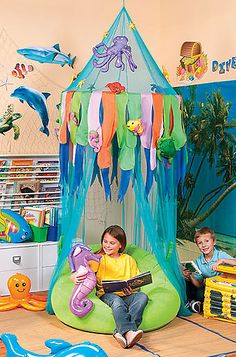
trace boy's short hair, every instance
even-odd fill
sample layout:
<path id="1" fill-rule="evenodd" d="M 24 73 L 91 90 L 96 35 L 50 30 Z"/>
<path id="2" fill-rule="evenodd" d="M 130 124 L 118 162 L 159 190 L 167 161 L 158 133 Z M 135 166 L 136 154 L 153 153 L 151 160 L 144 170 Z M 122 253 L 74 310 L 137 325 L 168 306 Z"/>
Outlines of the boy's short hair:
<path id="1" fill-rule="evenodd" d="M 212 239 L 215 240 L 216 238 L 215 239 L 215 234 L 213 230 L 208 227 L 203 227 L 197 230 L 196 231 L 194 236 L 194 240 L 196 243 L 196 239 L 200 236 L 204 234 L 206 234 L 210 233 Z"/>

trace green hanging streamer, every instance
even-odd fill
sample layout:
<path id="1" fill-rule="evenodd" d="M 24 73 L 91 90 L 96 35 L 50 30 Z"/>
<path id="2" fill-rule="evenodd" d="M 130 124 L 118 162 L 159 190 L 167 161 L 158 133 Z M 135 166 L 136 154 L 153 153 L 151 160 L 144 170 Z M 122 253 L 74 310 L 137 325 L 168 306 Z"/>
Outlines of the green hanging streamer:
<path id="1" fill-rule="evenodd" d="M 70 125 L 70 135 L 71 141 L 75 146 L 76 142 L 76 136 L 79 125 L 79 120 L 80 120 L 79 116 L 80 108 L 80 104 L 81 92 L 75 92 L 72 99 L 71 112 L 69 121 Z M 77 123 L 74 121 L 77 120 Z M 74 115 L 74 120 L 73 118 Z"/>
<path id="2" fill-rule="evenodd" d="M 82 145 L 82 146 L 86 146 L 88 143 L 88 118 L 87 118 L 89 102 L 90 100 L 91 92 L 81 92 L 81 96 L 80 100 L 81 106 L 81 118 L 79 127 L 76 134 L 76 143 Z"/>
<path id="3" fill-rule="evenodd" d="M 175 96 L 171 96 L 171 102 L 174 120 L 174 124 L 171 136 L 173 139 L 176 151 L 177 150 L 178 150 L 182 147 L 183 147 L 186 142 L 187 139 L 186 136 L 182 122 L 181 113 L 179 106 L 178 98 Z"/>

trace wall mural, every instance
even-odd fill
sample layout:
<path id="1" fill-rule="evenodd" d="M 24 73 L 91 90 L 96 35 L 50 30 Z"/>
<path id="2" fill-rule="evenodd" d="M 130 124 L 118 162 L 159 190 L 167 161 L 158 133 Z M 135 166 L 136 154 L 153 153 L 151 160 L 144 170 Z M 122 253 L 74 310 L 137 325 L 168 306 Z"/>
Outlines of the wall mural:
<path id="1" fill-rule="evenodd" d="M 186 83 L 191 82 L 197 79 L 201 79 L 207 71 L 208 68 L 207 63 L 207 56 L 202 51 L 201 43 L 197 42 L 184 42 L 181 47 L 180 54 L 182 57 L 179 65 L 177 68 L 177 77 L 178 81 Z"/>

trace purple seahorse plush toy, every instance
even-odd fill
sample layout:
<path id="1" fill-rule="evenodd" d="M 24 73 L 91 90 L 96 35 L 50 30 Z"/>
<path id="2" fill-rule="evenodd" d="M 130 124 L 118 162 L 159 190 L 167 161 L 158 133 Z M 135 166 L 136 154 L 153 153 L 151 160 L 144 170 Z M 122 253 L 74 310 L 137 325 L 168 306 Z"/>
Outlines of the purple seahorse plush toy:
<path id="1" fill-rule="evenodd" d="M 83 317 L 91 311 L 94 305 L 92 301 L 85 297 L 96 287 L 96 278 L 95 274 L 88 264 L 89 261 L 93 260 L 99 263 L 101 258 L 101 257 L 92 253 L 90 248 L 85 245 L 81 243 L 77 243 L 71 250 L 68 258 L 70 266 L 71 272 L 77 272 L 79 276 L 86 275 L 85 280 L 81 283 L 74 286 L 70 300 L 70 311 L 79 317 Z"/>

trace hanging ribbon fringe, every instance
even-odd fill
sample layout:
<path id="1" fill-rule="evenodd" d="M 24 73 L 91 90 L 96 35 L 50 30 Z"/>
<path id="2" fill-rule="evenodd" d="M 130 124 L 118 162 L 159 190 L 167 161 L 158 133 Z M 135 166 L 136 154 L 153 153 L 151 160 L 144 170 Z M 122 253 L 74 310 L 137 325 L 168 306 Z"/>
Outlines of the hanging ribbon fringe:
<path id="1" fill-rule="evenodd" d="M 97 91 L 91 92 L 69 91 L 63 93 L 61 99 L 61 126 L 59 135 L 61 164 L 61 181 L 68 181 L 69 170 L 66 166 L 70 161 L 70 154 L 71 150 L 75 152 L 75 158 L 72 182 L 72 194 L 78 189 L 83 176 L 83 149 L 88 143 L 97 155 L 98 170 L 101 169 L 106 200 L 111 197 L 110 184 L 110 166 L 115 165 L 112 171 L 112 181 L 114 177 L 114 172 L 117 178 L 117 161 L 112 154 L 113 142 L 115 142 L 114 149 L 118 154 L 118 164 L 122 172 L 118 196 L 118 200 L 122 202 L 127 191 L 132 171 L 135 164 L 135 151 L 138 141 L 145 150 L 146 170 L 146 195 L 148 196 L 152 186 L 153 178 L 158 159 L 163 162 L 164 166 L 168 169 L 179 150 L 185 145 L 186 137 L 182 123 L 178 96 L 159 94 L 160 93 L 141 94 L 122 92 L 118 94 L 111 92 L 103 92 Z M 93 176 L 93 181 L 99 176 L 97 171 Z M 179 174 L 179 178 L 183 179 L 183 175 Z"/>

